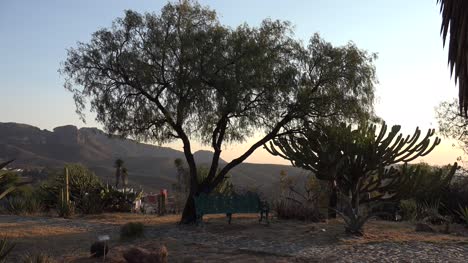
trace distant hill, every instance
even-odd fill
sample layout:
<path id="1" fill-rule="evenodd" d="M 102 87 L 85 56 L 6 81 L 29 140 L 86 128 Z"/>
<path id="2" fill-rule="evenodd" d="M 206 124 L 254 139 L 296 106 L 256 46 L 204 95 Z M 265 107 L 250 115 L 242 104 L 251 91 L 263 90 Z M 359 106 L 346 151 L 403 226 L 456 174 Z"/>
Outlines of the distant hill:
<path id="1" fill-rule="evenodd" d="M 185 159 L 183 153 L 170 148 L 141 143 L 130 139 L 124 139 L 109 136 L 101 130 L 94 128 L 78 128 L 70 125 L 57 127 L 52 131 L 44 130 L 26 124 L 10 123 L 0 123 L 0 159 L 4 160 L 15 158 L 14 166 L 21 168 L 56 167 L 62 167 L 66 163 L 74 162 L 86 165 L 105 181 L 112 183 L 114 179 L 114 172 L 113 163 L 115 159 L 122 158 L 129 171 L 129 178 L 130 184 L 137 186 L 141 185 L 147 191 L 156 191 L 161 188 L 169 188 L 175 180 L 176 172 L 174 166 L 174 159 L 179 158 Z M 278 181 L 280 171 L 284 170 L 289 174 L 293 176 L 304 174 L 303 170 L 290 166 L 283 165 L 243 163 L 231 171 L 232 180 L 235 185 L 242 187 L 259 187 L 270 192 Z M 207 164 L 211 163 L 212 153 L 208 151 L 199 151 L 194 154 L 198 164 Z M 227 163 L 222 159 L 219 164 L 222 166 Z"/>

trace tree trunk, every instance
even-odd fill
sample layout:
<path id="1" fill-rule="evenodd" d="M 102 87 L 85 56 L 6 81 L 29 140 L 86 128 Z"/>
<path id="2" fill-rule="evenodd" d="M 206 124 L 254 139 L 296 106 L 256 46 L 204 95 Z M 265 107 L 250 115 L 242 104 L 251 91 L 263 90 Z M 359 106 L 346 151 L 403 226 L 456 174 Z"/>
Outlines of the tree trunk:
<path id="1" fill-rule="evenodd" d="M 331 189 L 329 197 L 328 212 L 328 218 L 336 218 L 336 211 L 333 209 L 337 209 L 337 202 L 338 198 L 337 194 L 337 190 L 336 186 L 333 185 L 333 181 L 330 185 L 331 185 L 330 189 Z"/>
<path id="2" fill-rule="evenodd" d="M 192 224 L 196 223 L 197 220 L 196 215 L 196 211 L 194 199 L 195 194 L 190 193 L 185 204 L 181 220 L 180 219 L 180 224 Z"/>

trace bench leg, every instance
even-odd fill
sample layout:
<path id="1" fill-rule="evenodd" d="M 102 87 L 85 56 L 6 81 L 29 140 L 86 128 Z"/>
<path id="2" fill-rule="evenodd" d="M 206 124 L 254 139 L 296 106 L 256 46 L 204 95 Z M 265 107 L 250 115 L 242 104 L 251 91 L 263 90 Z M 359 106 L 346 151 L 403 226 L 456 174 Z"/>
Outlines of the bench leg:
<path id="1" fill-rule="evenodd" d="M 260 217 L 259 222 L 262 222 L 264 218 L 264 213 L 265 215 L 265 219 L 268 225 L 269 223 L 269 218 L 268 220 L 269 212 L 268 210 L 261 210 L 260 213 Z"/>
<path id="2" fill-rule="evenodd" d="M 196 225 L 198 226 L 203 225 L 203 215 L 199 215 L 197 216 Z"/>
<path id="3" fill-rule="evenodd" d="M 232 213 L 227 213 L 226 215 L 228 218 L 228 224 L 231 224 L 232 217 Z"/>

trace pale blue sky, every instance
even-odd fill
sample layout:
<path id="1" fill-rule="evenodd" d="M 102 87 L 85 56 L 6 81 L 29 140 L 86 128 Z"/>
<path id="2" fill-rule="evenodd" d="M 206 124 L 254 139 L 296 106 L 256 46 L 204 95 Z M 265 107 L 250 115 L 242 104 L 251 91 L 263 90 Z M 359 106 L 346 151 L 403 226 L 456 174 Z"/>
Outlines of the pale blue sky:
<path id="1" fill-rule="evenodd" d="M 377 88 L 377 113 L 390 124 L 401 124 L 407 133 L 412 132 L 416 126 L 427 129 L 437 127 L 434 118 L 434 108 L 439 102 L 456 96 L 456 90 L 447 68 L 447 51 L 442 48 L 442 41 L 439 34 L 440 22 L 439 7 L 435 1 L 421 0 L 358 0 L 354 1 L 344 0 L 274 0 L 240 0 L 234 1 L 223 0 L 200 1 L 216 10 L 222 23 L 234 27 L 244 22 L 256 26 L 265 18 L 288 20 L 296 27 L 296 36 L 305 41 L 317 31 L 322 37 L 336 45 L 341 45 L 351 40 L 361 48 L 380 54 L 376 64 L 379 81 Z M 61 62 L 66 58 L 66 49 L 75 45 L 76 41 L 87 41 L 92 33 L 102 27 L 108 27 L 114 18 L 121 16 L 126 8 L 142 12 L 158 12 L 167 1 L 147 0 L 81 0 L 77 1 L 51 0 L 1 0 L 0 5 L 0 122 L 24 122 L 47 130 L 59 125 L 72 124 L 79 126 L 99 126 L 93 119 L 93 114 L 88 114 L 87 125 L 80 122 L 76 114 L 72 97 L 62 86 L 63 80 L 57 72 Z M 461 152 L 452 150 L 447 140 L 442 147 L 425 160 L 435 163 L 453 162 Z M 248 160 L 254 162 L 282 162 L 271 158 L 264 152 L 260 151 Z M 238 155 L 238 150 L 248 145 L 236 145 L 236 150 L 229 148 L 223 152 L 223 157 L 228 160 Z M 179 148 L 180 144 L 171 144 L 172 147 Z"/>

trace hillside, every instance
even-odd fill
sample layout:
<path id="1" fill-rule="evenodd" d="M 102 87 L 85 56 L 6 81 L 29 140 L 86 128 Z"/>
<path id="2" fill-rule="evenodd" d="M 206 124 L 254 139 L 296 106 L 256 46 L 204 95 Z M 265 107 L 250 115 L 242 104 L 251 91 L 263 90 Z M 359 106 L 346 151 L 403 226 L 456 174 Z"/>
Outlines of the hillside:
<path id="1" fill-rule="evenodd" d="M 112 183 L 114 179 L 114 172 L 113 163 L 116 158 L 122 158 L 129 170 L 129 180 L 131 185 L 142 186 L 147 191 L 156 191 L 161 188 L 169 188 L 175 179 L 174 159 L 179 158 L 184 158 L 183 153 L 170 148 L 141 143 L 133 140 L 109 136 L 99 129 L 93 128 L 79 128 L 70 125 L 53 128 L 53 131 L 43 130 L 30 125 L 14 123 L 0 123 L 0 160 L 15 159 L 14 166 L 21 168 L 54 167 L 62 167 L 65 163 L 74 162 L 86 165 L 105 181 Z M 300 169 L 284 165 L 243 163 L 231 171 L 233 184 L 242 187 L 258 187 L 270 191 L 278 181 L 279 171 L 284 170 L 291 175 L 299 175 L 305 173 Z M 211 152 L 205 151 L 195 152 L 195 157 L 198 163 L 209 163 L 211 158 Z M 221 166 L 226 162 L 221 161 Z"/>

